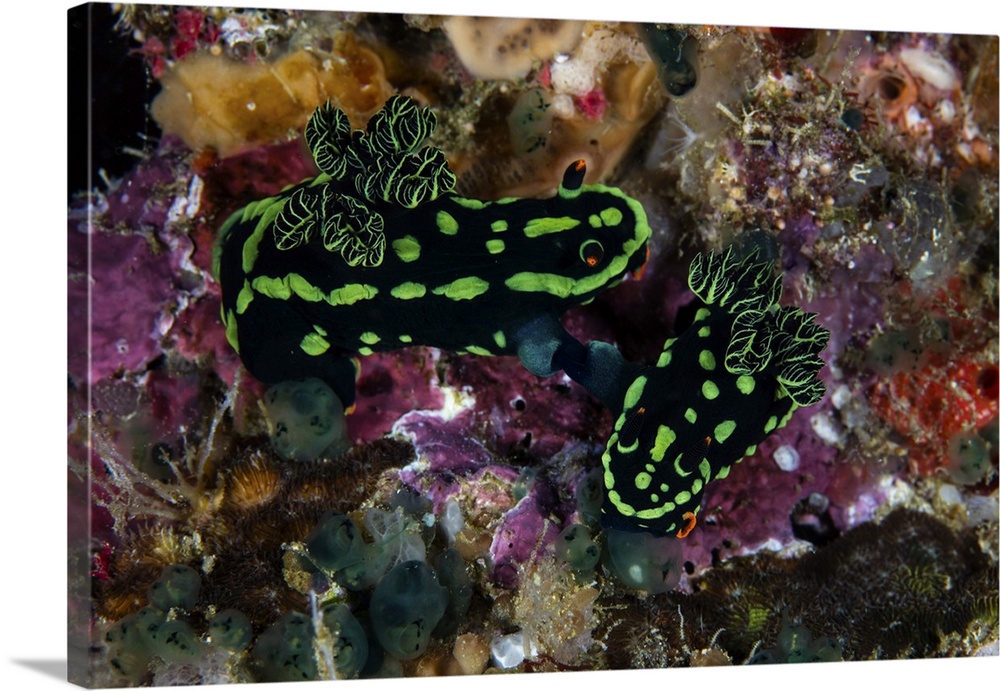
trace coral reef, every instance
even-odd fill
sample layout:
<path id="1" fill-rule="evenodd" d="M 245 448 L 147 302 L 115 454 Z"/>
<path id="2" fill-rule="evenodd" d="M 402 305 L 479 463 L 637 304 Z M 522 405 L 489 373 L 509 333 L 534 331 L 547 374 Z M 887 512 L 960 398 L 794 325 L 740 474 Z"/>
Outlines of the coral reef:
<path id="1" fill-rule="evenodd" d="M 167 132 L 125 176 L 77 195 L 70 204 L 68 393 L 72 660 L 87 660 L 75 677 L 105 687 L 966 656 L 996 649 L 998 623 L 998 149 L 996 36 L 561 22 L 122 5 L 123 44 L 140 54 L 163 91 L 151 111 Z M 213 247 L 226 220 L 250 204 L 277 232 L 273 258 L 313 250 L 330 265 L 374 275 L 389 262 L 415 283 L 414 251 L 440 271 L 465 270 L 472 252 L 446 255 L 447 244 L 496 209 L 530 209 L 593 188 L 643 212 L 645 231 L 614 283 L 565 305 L 560 344 L 604 342 L 550 372 L 539 364 L 554 333 L 535 328 L 524 353 L 512 347 L 514 298 L 487 308 L 437 310 L 425 345 L 383 338 L 429 319 L 387 310 L 378 330 L 360 327 L 333 381 L 271 389 L 240 361 L 232 313 L 265 296 L 213 273 Z M 733 433 L 724 423 L 763 413 L 722 396 L 722 411 L 700 406 L 706 364 L 758 370 L 752 331 L 779 354 L 775 401 L 813 404 L 761 425 L 768 433 L 691 490 L 693 516 L 655 534 L 608 528 L 609 485 L 627 478 L 646 499 L 646 472 L 627 461 L 632 439 L 670 437 L 642 424 L 662 404 L 684 419 L 710 418 L 712 437 L 673 449 L 679 476 Z M 705 325 L 705 309 L 735 300 L 771 330 L 727 329 L 724 351 L 694 356 L 672 387 L 656 378 Z M 610 406 L 589 362 L 614 363 L 612 352 L 658 384 Z M 395 248 L 385 239 L 390 222 L 419 216 L 440 244 Z M 513 273 L 494 250 L 516 244 L 491 215 L 483 253 L 490 278 Z M 320 350 L 339 326 L 311 321 L 292 345 L 303 352 Z M 516 251 L 518 262 L 564 273 L 562 254 Z M 601 264 L 610 244 L 571 246 L 572 266 Z M 326 215 L 322 190 L 328 182 L 358 203 Z M 596 234 L 613 225 L 607 209 L 595 209 L 582 223 Z M 564 235 L 551 223 L 538 234 L 561 248 Z M 487 341 L 461 339 L 492 319 Z M 296 281 L 285 266 L 270 298 Z M 443 203 L 469 207 L 439 219 Z"/>

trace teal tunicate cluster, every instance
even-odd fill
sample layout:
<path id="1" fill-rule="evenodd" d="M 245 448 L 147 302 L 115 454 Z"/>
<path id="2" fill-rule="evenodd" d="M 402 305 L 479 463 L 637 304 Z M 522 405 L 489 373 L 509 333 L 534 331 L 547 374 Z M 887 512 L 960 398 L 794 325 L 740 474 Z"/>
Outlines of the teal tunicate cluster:
<path id="1" fill-rule="evenodd" d="M 820 662 L 843 661 L 843 650 L 840 642 L 824 637 L 814 638 L 811 632 L 801 623 L 785 623 L 780 630 L 777 643 L 774 647 L 759 651 L 749 660 L 749 664 Z"/>
<path id="2" fill-rule="evenodd" d="M 560 533 L 555 540 L 555 550 L 557 558 L 567 563 L 575 574 L 581 578 L 587 578 L 593 575 L 594 570 L 600 558 L 601 551 L 599 546 L 592 538 L 589 528 L 585 525 L 578 523 L 567 525 Z"/>
<path id="3" fill-rule="evenodd" d="M 248 617 L 233 609 L 220 612 L 210 619 L 206 632 L 200 632 L 189 618 L 195 611 L 199 601 L 202 579 L 196 570 L 186 564 L 172 564 L 163 568 L 155 581 L 148 589 L 148 604 L 117 622 L 108 629 L 104 637 L 110 666 L 119 674 L 133 683 L 139 683 L 156 659 L 166 663 L 195 663 L 209 650 L 231 653 L 242 652 L 249 644 L 253 632 Z"/>
<path id="4" fill-rule="evenodd" d="M 604 500 L 604 491 L 603 476 L 600 469 L 594 469 L 583 476 L 578 482 L 575 489 L 575 495 L 577 510 L 582 521 L 591 527 L 599 525 L 601 506 Z"/>
<path id="5" fill-rule="evenodd" d="M 306 568 L 314 567 L 342 586 L 356 591 L 365 589 L 375 584 L 391 566 L 402 561 L 425 560 L 426 549 L 417 524 L 400 510 L 391 512 L 373 508 L 367 511 L 364 518 L 365 526 L 374 541 L 366 542 L 358 526 L 350 516 L 334 511 L 326 513 L 303 543 L 307 557 L 302 565 Z"/>
<path id="6" fill-rule="evenodd" d="M 605 529 L 604 534 L 606 553 L 605 566 L 627 586 L 654 594 L 663 593 L 671 590 L 679 584 L 683 566 L 682 547 L 681 540 L 672 536 L 659 537 L 645 532 L 633 532 Z"/>
<path id="7" fill-rule="evenodd" d="M 311 461 L 325 455 L 336 456 L 346 452 L 350 446 L 341 401 L 329 386 L 318 378 L 308 378 L 302 381 L 283 382 L 272 387 L 266 392 L 263 401 L 272 430 L 272 446 L 282 459 L 294 461 Z"/>
<path id="8" fill-rule="evenodd" d="M 444 615 L 449 599 L 448 590 L 440 584 L 432 568 L 424 562 L 414 560 L 401 563 L 392 568 L 375 587 L 370 604 L 370 618 L 377 639 L 386 652 L 401 660 L 412 659 L 422 654 L 427 648 L 431 634 Z"/>

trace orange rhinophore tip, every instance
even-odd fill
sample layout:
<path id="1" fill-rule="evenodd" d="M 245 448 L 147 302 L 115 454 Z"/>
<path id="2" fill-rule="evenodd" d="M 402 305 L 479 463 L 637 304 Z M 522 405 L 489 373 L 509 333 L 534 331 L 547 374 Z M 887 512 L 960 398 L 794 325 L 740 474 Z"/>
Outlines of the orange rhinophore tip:
<path id="1" fill-rule="evenodd" d="M 646 256 L 644 261 L 642 265 L 632 273 L 633 277 L 637 280 L 641 279 L 645 271 L 649 261 L 650 255 L 650 249 L 647 244 L 646 251 Z"/>
<path id="2" fill-rule="evenodd" d="M 678 531 L 677 536 L 679 538 L 685 538 L 694 528 L 696 524 L 696 515 L 692 512 L 688 511 L 683 514 L 683 518 L 687 521 L 686 525 Z"/>

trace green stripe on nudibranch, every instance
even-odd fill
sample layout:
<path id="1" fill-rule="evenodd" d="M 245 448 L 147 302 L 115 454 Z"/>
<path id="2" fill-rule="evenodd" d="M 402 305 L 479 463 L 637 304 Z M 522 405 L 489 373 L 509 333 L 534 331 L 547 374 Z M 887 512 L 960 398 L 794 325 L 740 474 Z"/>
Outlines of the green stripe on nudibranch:
<path id="1" fill-rule="evenodd" d="M 477 277 L 471 276 L 469 277 L 461 278 L 444 285 L 436 287 L 431 291 L 436 295 L 442 295 L 452 300 L 470 300 L 488 291 L 490 284 L 486 281 Z"/>
<path id="2" fill-rule="evenodd" d="M 497 239 L 492 239 L 487 241 L 486 241 L 485 245 L 489 253 L 494 255 L 499 254 L 503 252 L 505 248 L 505 244 L 503 240 Z"/>
<path id="3" fill-rule="evenodd" d="M 458 231 L 459 225 L 455 218 L 447 212 L 442 210 L 437 213 L 436 220 L 439 231 L 447 235 L 455 235 Z"/>
<path id="4" fill-rule="evenodd" d="M 421 247 L 419 241 L 411 235 L 407 235 L 392 242 L 392 248 L 403 262 L 412 262 L 420 258 Z"/>
<path id="5" fill-rule="evenodd" d="M 313 356 L 317 356 L 326 352 L 330 347 L 330 343 L 321 335 L 317 333 L 308 333 L 302 340 L 300 344 L 301 350 L 307 354 Z"/>
<path id="6" fill-rule="evenodd" d="M 532 238 L 548 234 L 560 232 L 574 228 L 580 224 L 580 220 L 570 217 L 542 217 L 529 220 L 525 225 L 524 229 L 524 233 L 527 237 Z"/>
<path id="7" fill-rule="evenodd" d="M 418 299 L 423 297 L 427 291 L 426 286 L 422 284 L 413 282 L 405 282 L 394 287 L 390 291 L 390 295 L 398 299 L 405 300 Z"/>
<path id="8" fill-rule="evenodd" d="M 650 456 L 654 461 L 658 462 L 662 461 L 667 450 L 674 442 L 677 436 L 673 429 L 666 425 L 660 425 L 657 431 L 653 447 L 650 452 Z"/>

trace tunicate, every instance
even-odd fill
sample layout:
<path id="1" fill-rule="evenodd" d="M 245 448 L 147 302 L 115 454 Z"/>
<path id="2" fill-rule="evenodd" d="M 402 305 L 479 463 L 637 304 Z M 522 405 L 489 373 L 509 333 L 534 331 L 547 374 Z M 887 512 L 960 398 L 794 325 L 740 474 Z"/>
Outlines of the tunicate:
<path id="1" fill-rule="evenodd" d="M 645 45 L 650 56 L 656 63 L 660 79 L 669 94 L 675 97 L 682 96 L 691 90 L 697 84 L 697 69 L 698 41 L 693 37 L 677 29 L 659 28 L 656 24 L 642 23 L 640 27 Z"/>
<path id="2" fill-rule="evenodd" d="M 394 566 L 376 585 L 370 604 L 370 619 L 378 641 L 389 654 L 403 660 L 415 658 L 424 652 L 429 642 L 431 633 L 444 614 L 448 601 L 448 592 L 439 583 L 434 571 L 424 561 L 407 561 Z"/>
<path id="3" fill-rule="evenodd" d="M 582 520 L 589 525 L 596 525 L 600 517 L 600 510 L 604 495 L 603 479 L 600 469 L 594 469 L 582 477 L 577 484 L 575 495 L 577 506 L 577 510 Z"/>
<path id="4" fill-rule="evenodd" d="M 166 567 L 161 571 L 157 579 L 150 587 L 148 591 L 149 603 L 163 611 L 167 611 L 175 607 L 188 611 L 192 610 L 197 602 L 201 584 L 200 576 L 192 567 L 182 564 L 174 564 Z"/>
<path id="5" fill-rule="evenodd" d="M 670 536 L 659 537 L 645 532 L 630 532 L 605 529 L 605 535 L 608 557 L 606 564 L 625 585 L 655 594 L 670 591 L 679 583 L 683 567 L 682 549 L 681 540 Z"/>
<path id="6" fill-rule="evenodd" d="M 217 613 L 211 620 L 208 628 L 209 640 L 212 645 L 236 652 L 242 651 L 248 647 L 252 639 L 252 627 L 247 615 L 234 609 L 226 609 Z"/>
<path id="7" fill-rule="evenodd" d="M 272 445 L 277 453 L 285 460 L 310 461 L 325 455 L 335 456 L 343 453 L 350 447 L 345 424 L 343 407 L 339 398 L 327 384 L 316 378 L 308 378 L 302 381 L 283 382 L 268 389 L 264 396 L 264 405 L 273 430 Z"/>
<path id="8" fill-rule="evenodd" d="M 563 529 L 556 539 L 555 548 L 557 558 L 567 562 L 576 574 L 583 576 L 590 576 L 600 557 L 600 549 L 591 537 L 589 529 L 584 524 L 570 524 Z"/>
<path id="9" fill-rule="evenodd" d="M 297 612 L 286 612 L 258 637 L 251 654 L 258 681 L 275 682 L 311 680 L 318 678 L 318 671 L 313 650 L 314 631 L 311 619 L 307 615 Z"/>
<path id="10" fill-rule="evenodd" d="M 305 547 L 310 557 L 319 567 L 332 572 L 361 562 L 364 558 L 364 542 L 359 530 L 350 517 L 335 511 L 330 511 L 321 518 L 317 526 L 305 541 Z"/>
<path id="11" fill-rule="evenodd" d="M 551 108 L 550 97 L 540 89 L 531 89 L 524 92 L 519 96 L 507 118 L 507 122 L 510 132 L 512 148 L 517 155 L 523 156 L 544 151 L 552 128 L 554 114 Z"/>
<path id="12" fill-rule="evenodd" d="M 368 658 L 369 648 L 367 638 L 363 628 L 348 606 L 342 603 L 338 603 L 327 607 L 323 610 L 323 623 L 335 638 L 333 651 L 334 665 L 338 678 L 348 679 L 358 677 Z"/>
<path id="13" fill-rule="evenodd" d="M 948 463 L 947 468 L 952 478 L 960 484 L 969 485 L 977 483 L 988 475 L 992 467 L 989 446 L 977 433 L 971 432 L 954 436 L 948 443 Z"/>
<path id="14" fill-rule="evenodd" d="M 471 580 L 467 573 L 464 560 L 456 549 L 452 547 L 441 552 L 434 560 L 434 567 L 439 581 L 448 593 L 448 600 L 445 611 L 433 632 L 435 636 L 446 637 L 456 632 L 471 603 L 473 589 Z"/>

